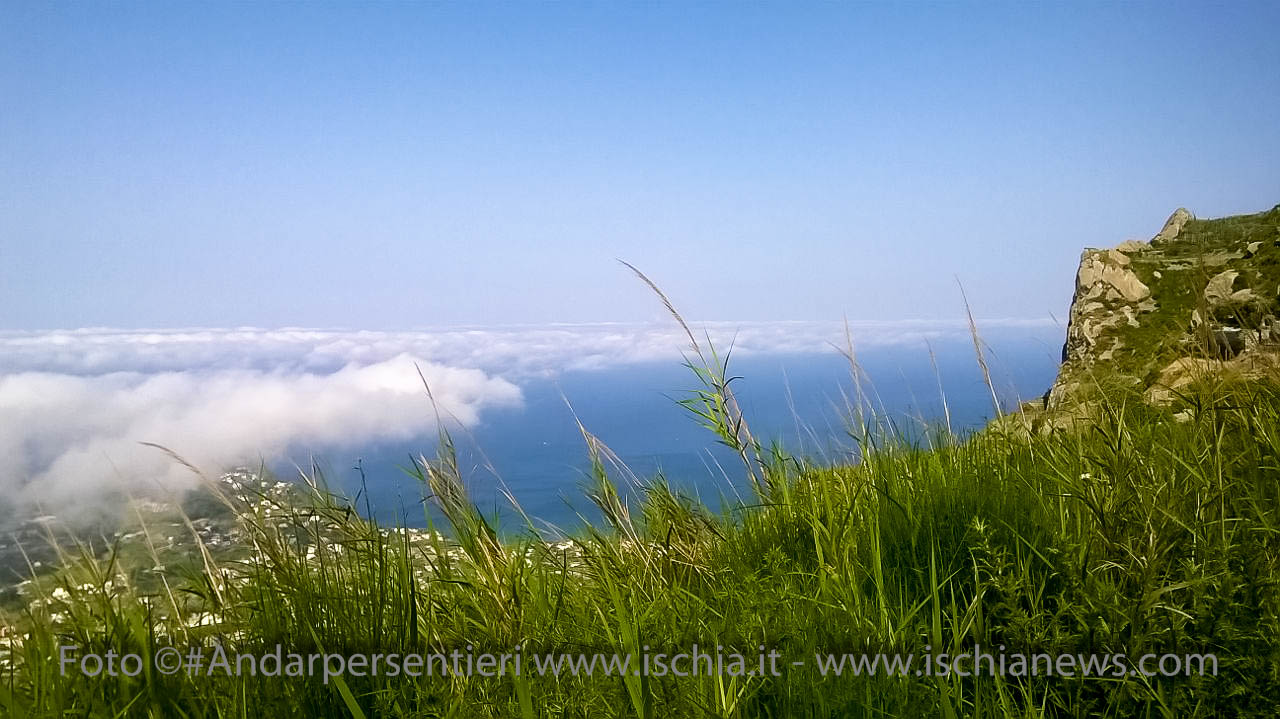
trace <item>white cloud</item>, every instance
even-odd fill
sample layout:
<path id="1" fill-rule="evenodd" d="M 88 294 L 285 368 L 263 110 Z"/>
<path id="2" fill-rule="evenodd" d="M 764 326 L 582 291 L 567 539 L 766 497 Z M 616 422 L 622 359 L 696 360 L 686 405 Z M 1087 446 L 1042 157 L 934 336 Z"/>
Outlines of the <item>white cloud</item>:
<path id="1" fill-rule="evenodd" d="M 421 435 L 434 429 L 433 415 L 413 363 L 418 362 L 442 406 L 466 425 L 478 422 L 487 408 L 520 403 L 519 379 L 532 375 L 650 361 L 678 361 L 688 339 L 670 322 L 661 326 L 610 324 L 461 328 L 393 332 L 299 329 L 72 330 L 37 332 L 0 331 L 0 498 L 34 499 L 49 504 L 93 497 L 97 490 L 190 482 L 189 474 L 160 451 L 138 444 L 149 441 L 167 446 L 211 473 L 240 462 L 277 458 L 293 447 L 358 446 Z M 695 325 L 700 341 L 706 332 L 721 350 L 733 344 L 735 354 L 832 352 L 845 341 L 842 322 L 711 323 Z M 849 324 L 858 347 L 919 346 L 925 338 L 938 342 L 968 337 L 964 322 L 854 322 Z M 988 320 L 980 323 L 985 332 L 1048 330 L 1053 324 L 1037 320 Z"/>
<path id="2" fill-rule="evenodd" d="M 326 373 L 352 363 L 372 364 L 406 353 L 448 366 L 476 368 L 506 376 L 608 366 L 621 363 L 677 360 L 688 342 L 675 324 L 602 324 L 429 329 L 412 331 L 361 331 L 289 328 L 269 330 L 251 328 L 166 330 L 87 329 L 40 332 L 0 332 L 0 366 L 20 370 L 91 374 L 119 371 L 184 371 L 201 368 L 248 368 Z M 732 343 L 737 354 L 832 352 L 832 344 L 844 344 L 844 328 L 840 322 L 703 322 L 693 326 L 700 341 L 706 332 L 722 350 Z M 849 323 L 855 342 L 859 347 L 918 344 L 924 339 L 939 340 L 965 338 L 968 331 L 964 321 L 862 321 Z M 1050 320 L 980 320 L 983 332 L 1052 327 Z"/>
<path id="3" fill-rule="evenodd" d="M 193 477 L 162 452 L 138 443 L 153 442 L 169 447 L 199 467 L 212 471 L 261 457 L 277 457 L 293 446 L 354 446 L 379 440 L 411 437 L 434 429 L 434 416 L 411 357 L 405 354 L 367 365 L 350 364 L 331 373 L 237 369 L 208 369 L 154 373 L 122 372 L 84 376 L 28 371 L 0 377 L 0 492 L 53 505 L 93 496 L 99 489 L 189 484 Z M 441 407 L 465 424 L 474 424 L 485 407 L 520 403 L 518 386 L 475 369 L 460 369 L 418 361 Z"/>

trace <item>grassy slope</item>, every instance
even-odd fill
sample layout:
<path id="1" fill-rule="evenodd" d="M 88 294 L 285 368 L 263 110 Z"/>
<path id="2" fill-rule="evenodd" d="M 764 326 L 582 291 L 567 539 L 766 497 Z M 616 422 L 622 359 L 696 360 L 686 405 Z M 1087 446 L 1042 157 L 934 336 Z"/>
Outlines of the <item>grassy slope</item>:
<path id="1" fill-rule="evenodd" d="M 568 547 L 531 539 L 505 548 L 492 543 L 480 517 L 459 496 L 449 508 L 458 543 L 416 542 L 379 530 L 322 497 L 310 506 L 257 504 L 244 521 L 259 550 L 238 560 L 196 562 L 144 587 L 120 558 L 68 557 L 65 569 L 41 583 L 47 600 L 14 621 L 30 636 L 16 650 L 0 699 L 13 716 L 132 715 L 242 716 L 260 711 L 336 716 L 355 714 L 342 689 L 364 716 L 1267 716 L 1280 701 L 1279 505 L 1280 389 L 1255 384 L 1203 390 L 1190 401 L 1192 421 L 1175 423 L 1168 411 L 1117 402 L 1085 432 L 1018 439 L 990 433 L 928 449 L 891 442 L 872 451 L 862 466 L 807 470 L 785 461 L 767 471 L 768 497 L 730 518 L 714 517 L 652 482 L 637 517 L 586 533 Z M 279 678 L 62 678 L 55 672 L 58 643 L 147 654 L 160 645 L 218 639 L 239 651 L 260 651 L 281 643 L 298 651 L 427 651 L 465 647 L 562 651 L 721 644 L 749 651 L 761 643 L 798 658 L 817 651 L 993 647 L 1042 652 L 1215 652 L 1222 663 L 1218 677 L 1162 679 L 819 678 L 810 667 L 773 680 L 712 678 L 457 680 L 347 679 L 345 685 Z M 447 460 L 428 478 L 439 495 L 451 479 Z M 608 505 L 608 485 L 601 474 L 595 492 Z"/>
<path id="2" fill-rule="evenodd" d="M 446 717 L 1272 716 L 1280 693 L 1280 384 L 1196 385 L 1171 407 L 1151 408 L 1134 393 L 1112 393 L 1084 428 L 1029 436 L 990 430 L 961 441 L 940 435 L 909 442 L 868 426 L 854 433 L 866 450 L 859 466 L 819 468 L 760 447 L 739 422 L 722 365 L 713 357 L 695 367 L 703 388 L 686 405 L 725 442 L 739 449 L 755 480 L 755 495 L 725 516 L 716 516 L 656 480 L 642 482 L 643 505 L 624 508 L 614 483 L 629 480 L 585 431 L 597 471 L 590 491 L 608 522 L 558 544 L 534 536 L 502 546 L 465 496 L 447 438 L 438 457 L 421 467 L 423 487 L 451 520 L 450 539 L 378 529 L 332 497 L 285 494 L 238 503 L 243 546 L 175 561 L 136 552 L 72 554 L 34 585 L 38 598 L 4 620 L 10 654 L 0 645 L 0 708 L 15 716 L 437 716 Z M 677 677 L 465 679 L 347 678 L 339 683 L 274 677 L 59 677 L 57 645 L 152 654 L 161 645 L 215 642 L 237 651 L 421 652 L 473 647 L 478 651 L 615 651 L 721 645 L 750 654 L 762 644 L 809 666 L 785 668 L 782 678 Z M 966 652 L 975 646 L 1024 653 L 1215 653 L 1221 666 L 1217 677 L 819 677 L 811 657 L 818 651 Z"/>

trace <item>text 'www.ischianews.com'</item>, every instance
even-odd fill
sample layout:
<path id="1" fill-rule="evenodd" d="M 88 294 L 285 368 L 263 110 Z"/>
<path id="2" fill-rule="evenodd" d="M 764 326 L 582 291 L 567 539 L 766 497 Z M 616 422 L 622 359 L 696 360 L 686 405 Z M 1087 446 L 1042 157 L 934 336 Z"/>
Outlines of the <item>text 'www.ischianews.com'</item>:
<path id="1" fill-rule="evenodd" d="M 58 662 L 61 676 L 104 677 L 135 677 L 152 672 L 193 678 L 260 677 L 318 678 L 327 683 L 335 677 L 431 678 L 436 677 L 714 677 L 769 678 L 796 670 L 816 671 L 821 677 L 1023 677 L 1100 678 L 1217 676 L 1219 660 L 1213 653 L 1124 654 L 1059 654 L 988 651 L 978 646 L 969 651 L 933 653 L 865 653 L 815 653 L 801 657 L 785 657 L 782 652 L 760 645 L 750 652 L 692 646 L 682 651 L 650 651 L 648 647 L 637 653 L 526 653 L 518 646 L 507 652 L 473 652 L 471 647 L 430 653 L 302 653 L 289 651 L 280 645 L 260 653 L 233 652 L 215 643 L 209 646 L 162 647 L 146 654 L 109 651 L 89 653 L 74 645 L 59 646 Z"/>

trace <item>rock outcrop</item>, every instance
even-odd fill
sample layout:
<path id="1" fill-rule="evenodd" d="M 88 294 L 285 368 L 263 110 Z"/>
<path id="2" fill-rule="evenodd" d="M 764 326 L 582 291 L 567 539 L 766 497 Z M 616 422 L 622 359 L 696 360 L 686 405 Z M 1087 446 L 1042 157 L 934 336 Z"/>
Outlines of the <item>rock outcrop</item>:
<path id="1" fill-rule="evenodd" d="M 1158 244 L 1176 239 L 1179 235 L 1187 223 L 1195 219 L 1193 214 L 1184 208 L 1177 208 L 1168 219 L 1162 228 L 1152 239 L 1152 244 Z"/>
<path id="2" fill-rule="evenodd" d="M 1090 365 L 1095 359 L 1108 360 L 1126 346 L 1123 333 L 1111 331 L 1121 325 L 1141 327 L 1140 315 L 1155 310 L 1158 306 L 1151 298 L 1151 290 L 1130 267 L 1132 260 L 1130 254 L 1145 251 L 1148 245 L 1130 242 L 1121 247 L 1105 250 L 1087 249 L 1083 252 L 1077 273 L 1074 297 L 1069 311 L 1067 335 L 1062 354 L 1063 366 L 1082 367 Z M 1066 396 L 1071 393 L 1076 385 L 1060 381 L 1050 390 L 1048 401 L 1051 406 L 1061 405 Z"/>
<path id="3" fill-rule="evenodd" d="M 1161 402 L 1205 372 L 1226 372 L 1245 377 L 1275 371 L 1280 362 L 1280 252 L 1280 204 L 1266 213 L 1201 221 L 1184 208 L 1176 210 L 1149 243 L 1130 240 L 1108 249 L 1085 249 L 1081 256 L 1058 379 L 1046 396 L 1042 410 L 1071 416 L 1114 386 L 1141 390 L 1150 401 Z"/>

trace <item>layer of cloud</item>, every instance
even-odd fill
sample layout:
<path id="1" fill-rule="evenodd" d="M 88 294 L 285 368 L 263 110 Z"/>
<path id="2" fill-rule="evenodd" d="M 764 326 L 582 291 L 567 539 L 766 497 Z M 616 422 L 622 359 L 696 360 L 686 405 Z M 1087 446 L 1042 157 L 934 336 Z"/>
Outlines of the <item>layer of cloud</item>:
<path id="1" fill-rule="evenodd" d="M 380 440 L 418 436 L 434 429 L 434 415 L 414 366 L 417 360 L 442 409 L 466 424 L 475 424 L 484 408 L 521 402 L 518 386 L 475 369 L 452 368 L 402 355 L 367 365 L 351 364 L 329 373 L 244 369 L 206 369 L 152 373 L 122 372 L 88 376 L 29 371 L 0 376 L 0 491 L 11 498 L 37 501 L 50 507 L 98 495 L 102 489 L 146 489 L 156 485 L 183 486 L 195 477 L 158 449 L 139 444 L 146 441 L 169 447 L 197 466 L 210 471 L 257 459 L 278 457 L 296 446 L 356 446 Z"/>
<path id="2" fill-rule="evenodd" d="M 630 362 L 677 360 L 688 343 L 684 334 L 675 324 L 601 324 L 432 329 L 412 331 L 358 331 L 290 328 L 269 330 L 251 328 L 168 330 L 141 330 L 86 329 L 37 332 L 0 332 L 0 369 L 87 374 L 127 371 L 153 372 L 236 368 L 272 371 L 329 372 L 351 364 L 371 364 L 407 354 L 448 366 L 474 368 L 507 376 L 604 367 Z M 774 353 L 822 353 L 844 344 L 844 325 L 839 322 L 698 322 L 694 329 L 700 341 L 705 333 L 722 349 L 732 344 L 735 354 Z M 968 337 L 964 321 L 862 321 L 849 323 L 857 346 L 919 345 L 923 340 L 941 341 Z M 984 332 L 1052 328 L 1051 320 L 980 320 Z"/>
<path id="3" fill-rule="evenodd" d="M 640 362 L 678 360 L 688 341 L 681 329 L 669 322 L 660 326 L 613 324 L 423 330 L 391 332 L 301 329 L 79 330 L 0 333 L 0 499 L 36 500 L 47 506 L 100 496 L 100 490 L 180 485 L 191 480 L 189 472 L 143 441 L 164 445 L 209 472 L 261 458 L 272 461 L 294 448 L 356 447 L 425 435 L 434 429 L 433 415 L 414 365 L 419 364 L 442 407 L 466 425 L 480 422 L 486 409 L 520 404 L 522 377 Z M 828 353 L 844 343 L 844 325 L 837 322 L 776 322 L 772 323 L 699 323 L 694 332 L 740 355 L 763 353 Z M 968 337 L 964 322 L 856 322 L 849 326 L 859 347 L 911 346 Z M 1052 330 L 1050 322 L 1031 320 L 989 320 L 981 323 L 986 332 Z"/>

